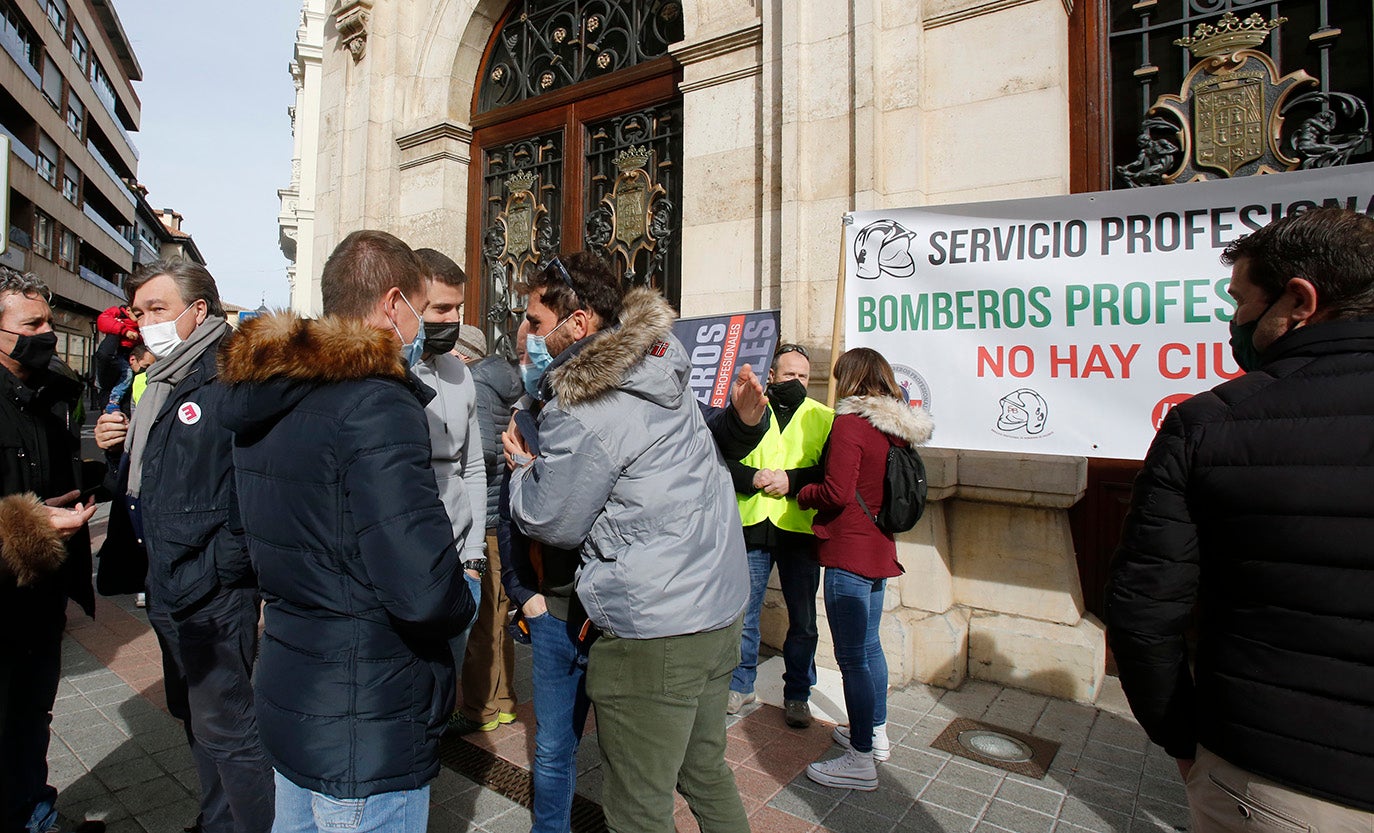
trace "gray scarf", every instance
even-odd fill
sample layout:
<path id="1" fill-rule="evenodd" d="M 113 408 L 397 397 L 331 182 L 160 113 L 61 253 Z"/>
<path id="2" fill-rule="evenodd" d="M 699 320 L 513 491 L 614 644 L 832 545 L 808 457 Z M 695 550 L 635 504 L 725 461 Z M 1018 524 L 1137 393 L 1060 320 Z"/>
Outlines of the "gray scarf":
<path id="1" fill-rule="evenodd" d="M 128 494 L 136 498 L 141 491 L 142 459 L 152 425 L 175 387 L 186 377 L 208 347 L 229 330 L 225 317 L 211 316 L 205 319 L 181 345 L 166 358 L 157 358 L 147 373 L 148 383 L 131 420 L 127 445 L 130 461 L 128 484 Z"/>

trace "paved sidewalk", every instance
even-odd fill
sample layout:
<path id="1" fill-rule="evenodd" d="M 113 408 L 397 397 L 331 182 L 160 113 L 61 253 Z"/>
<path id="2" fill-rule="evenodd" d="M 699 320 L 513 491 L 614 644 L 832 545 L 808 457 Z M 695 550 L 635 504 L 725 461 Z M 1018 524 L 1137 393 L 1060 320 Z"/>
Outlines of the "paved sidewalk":
<path id="1" fill-rule="evenodd" d="M 997 833 L 1149 833 L 1187 830 L 1184 793 L 1173 761 L 1149 744 L 1134 721 L 1106 711 L 972 680 L 956 692 L 918 686 L 891 693 L 888 719 L 893 759 L 880 767 L 880 790 L 866 793 L 821 788 L 805 778 L 805 764 L 840 751 L 829 742 L 831 724 L 819 722 L 804 733 L 785 727 L 780 708 L 759 704 L 730 719 L 728 755 L 755 832 L 785 831 Z M 95 623 L 73 608 L 64 649 L 64 675 L 54 713 L 50 780 L 60 791 L 58 807 L 67 823 L 87 817 L 107 820 L 110 833 L 175 833 L 195 820 L 197 780 L 181 726 L 164 711 L 159 650 L 143 613 L 127 598 L 100 600 Z M 968 717 L 1056 741 L 1062 745 L 1045 779 L 1036 781 L 931 749 L 929 743 L 956 717 Z M 523 833 L 529 829 L 530 811 L 504 796 L 446 768 L 434 784 L 430 830 L 439 833 Z M 526 702 L 516 723 L 463 739 L 526 769 L 532 754 L 532 716 Z M 579 794 L 598 801 L 603 777 L 592 723 L 579 755 Z M 528 701 L 529 657 L 523 650 L 518 656 L 517 691 Z M 677 825 L 685 833 L 698 829 L 680 798 Z"/>

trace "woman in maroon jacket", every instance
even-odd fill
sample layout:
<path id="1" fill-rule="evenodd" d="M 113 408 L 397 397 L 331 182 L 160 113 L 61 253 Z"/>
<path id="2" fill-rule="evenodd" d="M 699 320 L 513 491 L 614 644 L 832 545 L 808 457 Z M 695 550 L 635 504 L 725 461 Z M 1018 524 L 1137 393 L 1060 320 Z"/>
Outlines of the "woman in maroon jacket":
<path id="1" fill-rule="evenodd" d="M 819 510 L 813 521 L 820 563 L 824 568 L 824 601 L 843 684 L 850 725 L 835 728 L 834 741 L 848 750 L 839 758 L 810 764 L 807 777 L 827 786 L 866 790 L 877 788 L 875 761 L 887 760 L 891 752 L 885 726 L 888 669 L 878 634 L 886 580 L 902 573 L 893 536 L 880 530 L 855 497 L 859 494 L 873 513 L 882 505 L 888 446 L 925 443 L 933 431 L 933 421 L 922 408 L 909 406 L 896 383 L 889 363 L 877 351 L 859 347 L 843 354 L 834 367 L 838 404 L 824 459 L 824 481 L 802 488 L 797 496 L 802 507 Z"/>

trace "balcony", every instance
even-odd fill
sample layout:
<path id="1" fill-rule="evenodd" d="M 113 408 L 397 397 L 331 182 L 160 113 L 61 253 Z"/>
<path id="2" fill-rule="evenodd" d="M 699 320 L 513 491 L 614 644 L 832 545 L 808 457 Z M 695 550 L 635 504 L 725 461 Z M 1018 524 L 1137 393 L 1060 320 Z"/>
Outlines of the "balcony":
<path id="1" fill-rule="evenodd" d="M 29 235 L 18 227 L 11 226 L 9 230 L 9 244 L 0 256 L 0 263 L 11 268 L 21 272 L 27 271 L 28 259 L 28 250 L 31 244 Z"/>
<path id="2" fill-rule="evenodd" d="M 104 231 L 122 248 L 132 256 L 134 252 L 134 247 L 126 238 L 87 204 L 83 209 L 83 213 L 93 222 Z"/>
<path id="3" fill-rule="evenodd" d="M 97 149 L 94 143 L 88 140 L 86 144 L 87 148 L 98 164 L 116 185 L 118 193 L 132 206 L 136 206 L 136 200 L 124 184 L 122 179 L 110 164 Z"/>
<path id="4" fill-rule="evenodd" d="M 23 161 L 31 168 L 36 169 L 37 165 L 37 161 L 36 154 L 23 143 L 16 138 L 9 130 L 0 124 L 0 133 L 9 138 L 10 142 L 11 151 Z"/>
<path id="5" fill-rule="evenodd" d="M 118 285 L 99 275 L 85 266 L 79 267 L 79 274 L 82 279 L 116 296 L 120 297 L 124 297 L 124 291 Z"/>
<path id="6" fill-rule="evenodd" d="M 27 60 L 25 43 L 18 31 L 0 21 L 0 44 L 4 49 L 38 89 L 42 88 L 41 77 L 38 72 Z"/>

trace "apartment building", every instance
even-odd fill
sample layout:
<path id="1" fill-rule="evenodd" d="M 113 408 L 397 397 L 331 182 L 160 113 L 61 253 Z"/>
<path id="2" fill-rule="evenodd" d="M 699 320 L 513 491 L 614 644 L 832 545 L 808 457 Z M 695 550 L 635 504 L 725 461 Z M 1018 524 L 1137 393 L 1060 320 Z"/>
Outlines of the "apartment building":
<path id="1" fill-rule="evenodd" d="M 123 299 L 122 283 L 139 261 L 136 183 L 138 152 L 129 134 L 139 128 L 141 105 L 131 83 L 142 79 L 139 63 L 110 0 L 0 0 L 0 131 L 10 139 L 8 244 L 0 263 L 41 276 L 53 290 L 54 325 L 59 333 L 59 351 L 78 372 L 88 371 L 96 314 Z"/>

